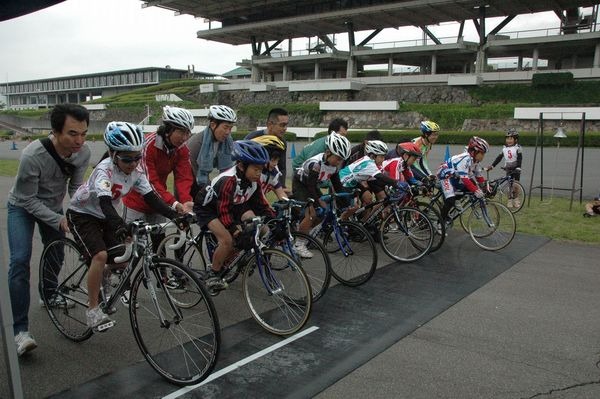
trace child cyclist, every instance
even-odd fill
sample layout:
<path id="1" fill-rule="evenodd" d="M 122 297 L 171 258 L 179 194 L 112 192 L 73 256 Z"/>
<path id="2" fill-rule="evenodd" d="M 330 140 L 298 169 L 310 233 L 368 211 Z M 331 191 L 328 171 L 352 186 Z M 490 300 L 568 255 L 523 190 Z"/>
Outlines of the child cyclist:
<path id="1" fill-rule="evenodd" d="M 269 161 L 269 155 L 263 146 L 253 140 L 241 140 L 233 143 L 232 159 L 237 163 L 231 168 L 218 175 L 207 185 L 199 191 L 194 200 L 194 208 L 200 228 L 206 226 L 216 237 L 218 245 L 213 255 L 212 266 L 205 279 L 207 287 L 213 291 L 219 291 L 226 288 L 226 283 L 222 280 L 221 271 L 225 260 L 233 253 L 234 241 L 242 231 L 241 225 L 243 221 L 251 219 L 256 215 L 274 217 L 274 212 L 267 202 L 260 186 L 260 176 L 265 166 Z"/>
<path id="2" fill-rule="evenodd" d="M 401 157 L 384 160 L 381 168 L 384 174 L 397 181 L 404 181 L 411 185 L 421 185 L 422 183 L 415 178 L 411 169 L 411 168 L 422 156 L 421 150 L 417 144 L 413 142 L 398 143 L 398 148 L 401 152 Z"/>
<path id="3" fill-rule="evenodd" d="M 506 133 L 505 138 L 505 144 L 503 147 L 502 151 L 491 164 L 485 170 L 492 170 L 504 157 L 504 169 L 507 176 L 512 175 L 514 180 L 519 181 L 520 179 L 522 159 L 522 151 L 521 147 L 518 143 L 519 138 L 519 134 L 515 128 L 509 128 Z M 521 204 L 519 198 L 512 198 L 514 195 L 508 199 L 508 208 L 520 208 Z"/>
<path id="4" fill-rule="evenodd" d="M 273 191 L 279 200 L 288 200 L 287 195 L 284 190 L 280 179 L 281 173 L 277 166 L 281 156 L 284 156 L 285 146 L 282 140 L 274 135 L 264 135 L 253 138 L 252 140 L 263 146 L 267 151 L 270 159 L 263 169 L 260 178 L 260 185 L 265 197 L 268 192 Z"/>
<path id="5" fill-rule="evenodd" d="M 321 209 L 326 208 L 327 204 L 320 200 L 321 194 L 320 187 L 324 184 L 331 184 L 335 190 L 344 190 L 339 180 L 338 170 L 341 165 L 350 155 L 350 143 L 347 138 L 340 134 L 333 132 L 326 139 L 326 151 L 316 155 L 308 159 L 302 163 L 301 167 L 297 169 L 292 181 L 292 190 L 295 199 L 302 201 L 315 200 L 315 204 Z M 298 231 L 305 233 L 309 233 L 311 228 L 317 225 L 319 221 L 315 207 L 312 205 L 307 207 L 303 218 L 298 227 Z M 294 249 L 298 255 L 304 258 L 312 258 L 313 254 L 307 249 L 305 241 L 298 239 L 294 245 Z"/>
<path id="6" fill-rule="evenodd" d="M 454 205 L 456 199 L 455 189 L 465 190 L 472 193 L 479 199 L 484 198 L 484 193 L 479 186 L 486 182 L 482 175 L 481 163 L 485 155 L 489 150 L 489 146 L 486 140 L 474 135 L 469 141 L 466 151 L 460 154 L 452 156 L 449 160 L 441 165 L 439 169 L 438 174 L 445 200 L 441 212 L 441 217 L 449 226 L 448 214 L 450 210 Z"/>
<path id="7" fill-rule="evenodd" d="M 385 187 L 389 185 L 393 186 L 397 186 L 397 181 L 383 173 L 382 167 L 385 157 L 388 152 L 388 147 L 383 141 L 376 140 L 366 142 L 364 151 L 366 155 L 353 163 L 344 167 L 340 172 L 340 180 L 345 188 L 359 188 L 361 191 L 361 200 L 364 205 L 371 203 L 373 194 L 378 200 L 386 197 Z"/>
<path id="8" fill-rule="evenodd" d="M 110 327 L 113 321 L 98 306 L 100 289 L 103 279 L 104 270 L 108 259 L 107 250 L 122 243 L 128 236 L 127 226 L 114 208 L 120 205 L 122 197 L 133 189 L 141 194 L 146 202 L 160 213 L 170 219 L 177 217 L 177 212 L 173 210 L 154 193 L 145 174 L 139 166 L 144 140 L 143 132 L 138 126 L 125 122 L 110 122 L 105 129 L 104 140 L 108 147 L 108 156 L 99 162 L 88 179 L 73 195 L 67 214 L 68 223 L 75 240 L 91 260 L 87 278 L 88 296 L 87 325 L 97 331 Z"/>
<path id="9" fill-rule="evenodd" d="M 412 140 L 412 142 L 418 145 L 422 155 L 418 162 L 414 163 L 412 166 L 412 170 L 415 178 L 421 181 L 425 178 L 431 176 L 432 174 L 431 170 L 428 164 L 428 155 L 431 150 L 433 145 L 437 142 L 439 135 L 440 128 L 438 124 L 432 121 L 422 121 L 420 124 L 421 136 Z"/>

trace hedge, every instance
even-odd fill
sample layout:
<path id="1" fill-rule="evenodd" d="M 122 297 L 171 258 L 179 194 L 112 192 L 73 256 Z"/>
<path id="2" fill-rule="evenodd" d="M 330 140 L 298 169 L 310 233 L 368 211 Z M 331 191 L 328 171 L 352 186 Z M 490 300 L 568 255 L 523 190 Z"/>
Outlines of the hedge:
<path id="1" fill-rule="evenodd" d="M 537 73 L 533 74 L 532 79 L 532 87 L 555 86 L 566 86 L 571 85 L 574 81 L 573 74 L 570 72 L 564 72 L 560 73 Z"/>
<path id="2" fill-rule="evenodd" d="M 490 145 L 503 145 L 505 141 L 505 133 L 494 131 L 475 132 L 469 131 L 451 131 L 443 130 L 437 141 L 437 144 L 466 144 L 473 135 L 476 135 L 486 139 Z M 387 143 L 395 143 L 408 141 L 421 135 L 419 130 L 397 130 L 395 131 L 385 131 L 381 132 L 383 141 Z M 524 146 L 535 146 L 537 132 L 520 132 L 519 143 Z M 587 132 L 585 138 L 585 147 L 600 147 L 600 132 Z M 561 146 L 570 147 L 576 147 L 578 142 L 578 132 L 567 132 L 567 138 L 561 140 Z M 364 138 L 365 134 L 371 130 L 353 130 L 348 133 L 347 138 L 354 143 L 361 142 Z M 554 145 L 557 141 L 552 137 L 554 133 L 547 131 L 544 136 L 544 141 L 545 145 Z M 327 131 L 316 133 L 315 138 L 321 137 L 327 134 Z"/>

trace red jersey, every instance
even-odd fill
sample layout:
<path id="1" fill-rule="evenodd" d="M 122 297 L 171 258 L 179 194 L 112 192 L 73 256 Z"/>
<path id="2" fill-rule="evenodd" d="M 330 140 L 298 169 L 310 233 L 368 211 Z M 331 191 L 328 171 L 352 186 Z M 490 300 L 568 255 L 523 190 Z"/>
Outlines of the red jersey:
<path id="1" fill-rule="evenodd" d="M 152 188 L 163 201 L 170 205 L 177 201 L 183 203 L 188 202 L 193 200 L 190 193 L 193 180 L 193 176 L 189 156 L 189 150 L 185 144 L 177 148 L 171 149 L 167 149 L 162 137 L 154 133 L 146 136 L 146 142 L 142 151 L 142 167 L 147 176 Z M 148 205 L 139 193 L 133 191 L 123 198 L 123 203 L 127 207 L 143 213 L 155 213 L 155 210 Z M 167 178 L 172 171 L 174 175 L 175 187 L 178 197 L 177 198 L 167 190 Z"/>

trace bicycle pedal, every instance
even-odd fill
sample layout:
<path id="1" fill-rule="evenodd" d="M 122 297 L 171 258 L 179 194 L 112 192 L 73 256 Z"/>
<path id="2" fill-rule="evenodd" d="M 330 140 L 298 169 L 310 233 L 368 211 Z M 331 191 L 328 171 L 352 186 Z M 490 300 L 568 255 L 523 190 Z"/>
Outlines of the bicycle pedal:
<path id="1" fill-rule="evenodd" d="M 99 325 L 93 328 L 93 331 L 97 333 L 105 332 L 107 330 L 113 327 L 116 323 L 115 321 L 111 320 L 111 321 Z"/>

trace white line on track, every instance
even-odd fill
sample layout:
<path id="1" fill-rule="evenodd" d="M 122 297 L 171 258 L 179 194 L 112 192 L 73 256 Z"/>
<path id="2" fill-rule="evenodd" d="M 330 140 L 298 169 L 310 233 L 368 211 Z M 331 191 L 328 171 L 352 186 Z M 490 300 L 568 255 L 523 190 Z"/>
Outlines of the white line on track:
<path id="1" fill-rule="evenodd" d="M 182 388 L 168 395 L 163 397 L 163 399 L 175 399 L 195 389 L 208 383 L 257 359 L 286 345 L 311 333 L 319 329 L 317 326 L 313 326 L 303 331 L 277 343 L 254 354 L 228 366 L 214 373 L 198 384 Z"/>

